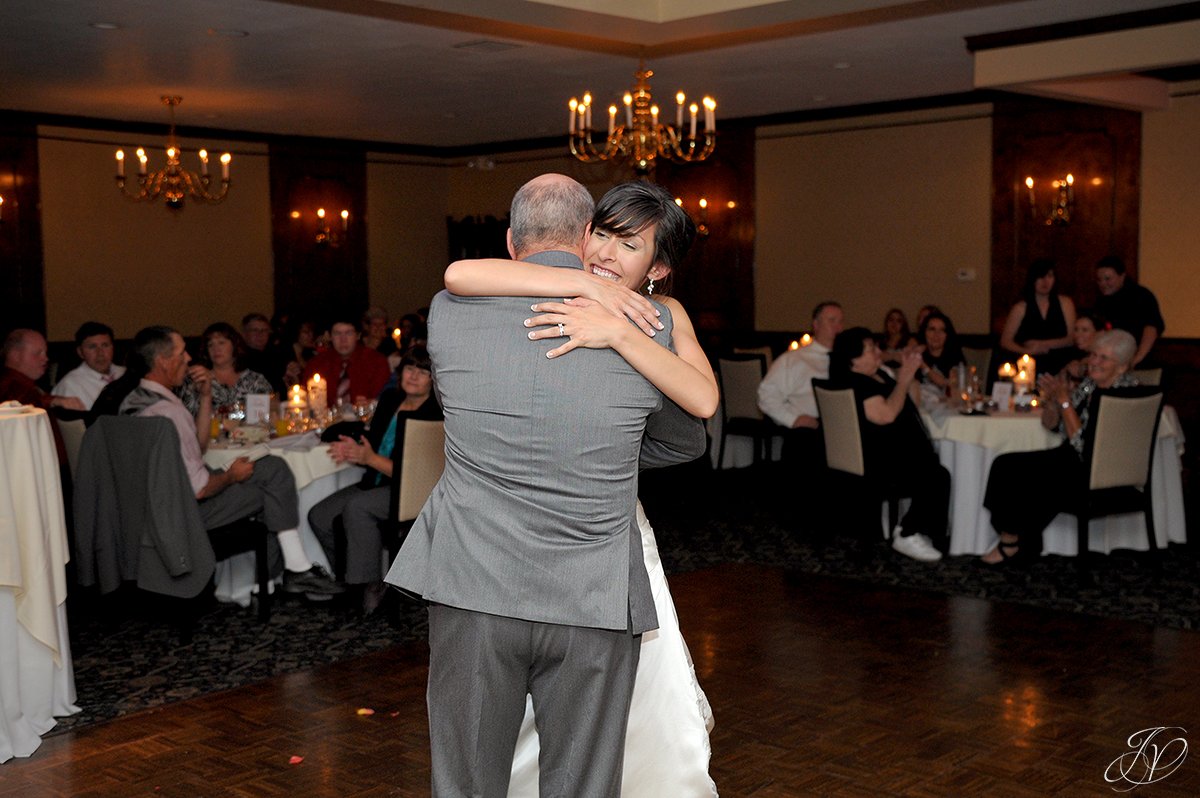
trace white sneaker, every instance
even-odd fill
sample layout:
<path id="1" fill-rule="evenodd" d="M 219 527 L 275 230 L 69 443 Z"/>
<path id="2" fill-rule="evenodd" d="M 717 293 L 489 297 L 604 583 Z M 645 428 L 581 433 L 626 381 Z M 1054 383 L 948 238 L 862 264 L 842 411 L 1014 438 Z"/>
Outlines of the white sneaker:
<path id="1" fill-rule="evenodd" d="M 936 562 L 942 558 L 941 552 L 936 549 L 928 538 L 919 534 L 914 534 L 907 536 L 897 536 L 893 539 L 892 548 L 896 551 L 915 560 L 926 562 Z"/>

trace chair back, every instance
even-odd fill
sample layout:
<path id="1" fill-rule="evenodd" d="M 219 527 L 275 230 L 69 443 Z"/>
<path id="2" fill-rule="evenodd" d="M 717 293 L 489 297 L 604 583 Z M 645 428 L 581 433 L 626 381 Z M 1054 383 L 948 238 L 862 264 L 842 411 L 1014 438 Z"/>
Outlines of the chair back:
<path id="1" fill-rule="evenodd" d="M 1137 380 L 1138 384 L 1142 386 L 1153 387 L 1160 387 L 1163 375 L 1163 368 L 1150 368 L 1148 369 L 1137 369 L 1129 370 L 1128 374 Z"/>
<path id="2" fill-rule="evenodd" d="M 735 418 L 747 418 L 761 420 L 763 416 L 757 404 L 758 387 L 766 373 L 766 360 L 762 354 L 736 354 L 718 359 L 717 373 L 722 401 L 722 414 L 725 421 Z"/>
<path id="3" fill-rule="evenodd" d="M 1084 461 L 1088 466 L 1088 490 L 1098 490 L 1123 487 L 1143 488 L 1149 481 L 1163 398 L 1161 390 L 1132 388 L 1096 392 L 1091 400 L 1089 429 L 1085 433 Z"/>
<path id="4" fill-rule="evenodd" d="M 443 421 L 410 419 L 405 421 L 402 455 L 399 463 L 398 488 L 396 492 L 397 511 L 396 520 L 401 523 L 413 520 L 417 517 L 443 472 L 445 463 L 445 434 Z"/>
<path id="5" fill-rule="evenodd" d="M 826 463 L 829 468 L 859 476 L 865 476 L 865 466 L 858 405 L 852 389 L 848 388 L 834 389 L 828 380 L 813 379 L 814 394 L 820 417 L 826 453 Z"/>
<path id="6" fill-rule="evenodd" d="M 72 480 L 76 478 L 79 455 L 86 429 L 85 421 L 81 419 L 64 420 L 59 418 L 57 421 L 64 445 Z"/>
<path id="7" fill-rule="evenodd" d="M 962 351 L 965 363 L 969 366 L 974 366 L 977 374 L 980 378 L 982 382 L 986 383 L 987 377 L 991 370 L 990 366 L 993 355 L 993 350 L 989 348 L 973 348 L 963 347 Z"/>
<path id="8" fill-rule="evenodd" d="M 758 347 L 734 347 L 731 352 L 736 355 L 759 355 L 763 356 L 765 363 L 765 367 L 768 371 L 773 362 L 773 353 L 771 347 L 766 345 Z"/>

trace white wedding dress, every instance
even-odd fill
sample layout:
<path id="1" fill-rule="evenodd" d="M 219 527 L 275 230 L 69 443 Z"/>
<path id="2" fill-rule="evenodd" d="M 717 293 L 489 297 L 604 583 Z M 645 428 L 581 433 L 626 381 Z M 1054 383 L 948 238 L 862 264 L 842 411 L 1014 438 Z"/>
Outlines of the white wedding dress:
<path id="1" fill-rule="evenodd" d="M 713 725 L 711 708 L 697 680 L 691 656 L 683 639 L 652 529 L 639 502 L 637 506 L 637 518 L 642 540 L 645 561 L 659 622 L 659 629 L 643 634 L 628 724 L 624 759 L 622 798 L 709 798 L 718 792 L 707 771 L 710 757 L 709 732 Z M 527 698 L 526 713 L 518 736 L 508 798 L 538 798 L 538 744 L 531 699 Z"/>

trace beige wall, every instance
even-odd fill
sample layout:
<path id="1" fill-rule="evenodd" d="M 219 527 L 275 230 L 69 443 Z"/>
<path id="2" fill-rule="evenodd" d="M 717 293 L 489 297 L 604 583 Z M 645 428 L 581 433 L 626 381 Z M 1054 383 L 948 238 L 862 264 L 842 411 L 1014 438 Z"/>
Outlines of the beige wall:
<path id="1" fill-rule="evenodd" d="M 848 324 L 878 329 L 889 306 L 899 306 L 912 318 L 921 304 L 938 304 L 964 333 L 988 331 L 990 268 L 991 123 L 987 106 L 914 114 L 760 129 L 758 137 L 756 169 L 757 235 L 755 245 L 756 328 L 763 330 L 806 329 L 811 309 L 820 300 L 835 299 L 845 307 Z M 956 275 L 960 269 L 974 270 L 974 280 L 961 282 Z"/>
<path id="2" fill-rule="evenodd" d="M 367 174 L 368 271 L 370 303 L 386 308 L 394 321 L 404 314 L 429 304 L 432 297 L 442 286 L 442 274 L 446 266 L 447 240 L 446 214 L 448 169 L 442 166 L 410 165 L 369 160 Z"/>
<path id="3" fill-rule="evenodd" d="M 69 340 L 80 323 L 93 318 L 109 323 L 118 337 L 129 337 L 146 324 L 167 323 L 193 335 L 217 319 L 236 323 L 248 310 L 270 311 L 273 304 L 272 262 L 268 168 L 264 147 L 215 141 L 197 142 L 181 140 L 186 166 L 198 168 L 194 149 L 202 145 L 213 151 L 233 150 L 232 185 L 226 202 L 212 207 L 189 204 L 177 214 L 158 204 L 122 201 L 114 187 L 115 151 L 120 145 L 130 156 L 138 144 L 148 149 L 151 170 L 165 165 L 164 139 L 42 127 L 38 131 L 48 336 L 51 340 Z M 136 172 L 136 161 L 132 157 L 129 172 Z"/>
<path id="4" fill-rule="evenodd" d="M 1143 147 L 1139 270 L 1139 280 L 1156 294 L 1167 324 L 1166 337 L 1200 337 L 1200 225 L 1200 82 L 1186 88 L 1192 95 L 1173 97 L 1169 111 L 1145 113 L 1143 120 Z"/>

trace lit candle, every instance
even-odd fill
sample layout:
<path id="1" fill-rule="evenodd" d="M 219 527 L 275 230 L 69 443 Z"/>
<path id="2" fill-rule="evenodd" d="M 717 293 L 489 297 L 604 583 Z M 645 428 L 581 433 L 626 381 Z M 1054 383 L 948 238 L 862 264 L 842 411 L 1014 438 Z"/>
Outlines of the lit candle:
<path id="1" fill-rule="evenodd" d="M 313 413 L 318 414 L 323 413 L 327 408 L 327 386 L 326 382 L 322 380 L 319 374 L 314 374 L 307 384 L 308 401 Z"/>
<path id="2" fill-rule="evenodd" d="M 715 110 L 716 104 L 713 98 L 705 96 L 702 101 L 705 108 L 705 116 L 706 132 L 715 132 Z"/>
<path id="3" fill-rule="evenodd" d="M 117 175 L 119 178 L 123 178 L 125 173 L 124 168 L 124 161 L 125 155 L 123 150 L 116 150 L 117 171 Z"/>
<path id="4" fill-rule="evenodd" d="M 800 349 L 800 344 L 798 340 L 793 340 L 789 346 L 789 350 L 794 351 Z"/>
<path id="5" fill-rule="evenodd" d="M 652 124 L 656 129 L 658 125 L 659 107 L 656 105 L 652 105 L 651 108 Z"/>
<path id="6" fill-rule="evenodd" d="M 1012 363 L 1005 362 L 999 369 L 999 377 L 1003 379 L 1011 379 L 1016 375 L 1016 371 Z"/>
<path id="7" fill-rule="evenodd" d="M 342 228 L 344 232 L 348 230 L 349 211 L 344 209 L 340 213 L 342 221 Z"/>
<path id="8" fill-rule="evenodd" d="M 811 344 L 812 338 L 810 334 L 806 333 L 801 336 L 800 342 L 801 346 L 807 346 Z"/>
<path id="9" fill-rule="evenodd" d="M 392 330 L 392 338 L 395 345 L 399 348 L 401 342 L 402 332 L 401 328 L 397 327 Z"/>
<path id="10" fill-rule="evenodd" d="M 678 132 L 682 130 L 683 118 L 683 111 L 686 98 L 683 92 L 679 91 L 676 96 L 677 105 L 676 124 L 676 131 Z"/>
<path id="11" fill-rule="evenodd" d="M 1027 373 L 1029 380 L 1032 385 L 1036 380 L 1036 360 L 1027 354 L 1023 354 L 1018 363 L 1018 369 Z"/>
<path id="12" fill-rule="evenodd" d="M 585 92 L 582 105 L 583 121 L 583 129 L 590 131 L 592 127 L 591 106 L 592 97 L 589 92 Z"/>
<path id="13" fill-rule="evenodd" d="M 608 133 L 610 137 L 613 135 L 615 128 L 615 120 L 617 109 L 615 105 L 610 105 L 609 112 Z"/>
<path id="14" fill-rule="evenodd" d="M 200 172 L 202 176 L 208 176 L 208 154 L 205 149 L 201 149 L 198 153 L 201 163 L 201 170 Z"/>
<path id="15" fill-rule="evenodd" d="M 626 126 L 631 129 L 633 128 L 632 109 L 632 103 L 633 99 L 631 94 L 627 92 L 623 98 L 623 103 L 625 107 L 625 112 Z"/>
<path id="16" fill-rule="evenodd" d="M 292 387 L 288 404 L 290 407 L 301 408 L 305 407 L 307 403 L 304 397 L 302 387 L 298 384 Z"/>
<path id="17" fill-rule="evenodd" d="M 229 166 L 231 159 L 231 154 L 227 152 L 222 155 L 220 159 L 222 166 L 222 180 L 228 182 L 229 180 L 229 173 L 230 171 Z"/>
<path id="18" fill-rule="evenodd" d="M 697 103 L 693 103 L 689 106 L 690 118 L 690 132 L 689 134 L 691 138 L 695 138 L 697 121 L 698 107 Z"/>
<path id="19" fill-rule="evenodd" d="M 326 212 L 324 208 L 318 208 L 317 212 L 316 212 L 319 219 L 324 220 L 326 215 Z"/>
<path id="20" fill-rule="evenodd" d="M 578 102 L 576 98 L 572 97 L 568 103 L 569 111 L 569 134 L 572 135 L 575 133 L 576 125 L 576 118 L 578 107 Z"/>
<path id="21" fill-rule="evenodd" d="M 137 148 L 136 154 L 139 160 L 139 174 L 144 176 L 147 172 L 147 157 L 143 148 Z"/>

